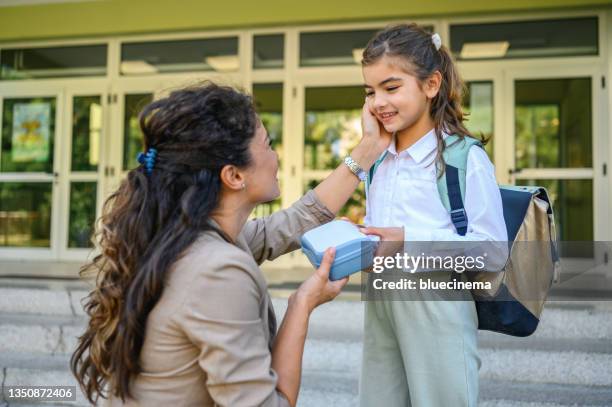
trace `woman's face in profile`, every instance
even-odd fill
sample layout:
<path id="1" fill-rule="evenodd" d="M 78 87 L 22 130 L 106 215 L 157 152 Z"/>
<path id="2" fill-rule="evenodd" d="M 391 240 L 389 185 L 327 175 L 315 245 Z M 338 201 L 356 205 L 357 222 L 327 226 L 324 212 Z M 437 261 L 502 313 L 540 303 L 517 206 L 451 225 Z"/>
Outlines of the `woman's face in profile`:
<path id="1" fill-rule="evenodd" d="M 247 174 L 246 187 L 246 191 L 249 195 L 251 201 L 259 203 L 271 201 L 277 198 L 280 194 L 280 190 L 278 180 L 278 158 L 277 154 L 272 148 L 270 139 L 263 123 L 259 119 L 259 124 L 249 147 L 252 159 L 252 163 Z"/>

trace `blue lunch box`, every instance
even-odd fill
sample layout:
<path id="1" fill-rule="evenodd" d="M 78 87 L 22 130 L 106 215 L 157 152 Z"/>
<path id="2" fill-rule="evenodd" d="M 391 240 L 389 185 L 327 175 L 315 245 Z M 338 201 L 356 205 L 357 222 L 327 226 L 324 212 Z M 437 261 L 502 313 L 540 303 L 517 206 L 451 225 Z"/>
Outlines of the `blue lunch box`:
<path id="1" fill-rule="evenodd" d="M 366 235 L 360 232 L 358 227 L 351 223 L 343 220 L 335 220 L 311 230 L 302 235 L 301 240 L 302 250 L 314 267 L 319 268 L 326 249 L 330 247 L 336 247 L 336 254 L 330 272 L 329 279 L 335 281 L 362 270 L 370 267 L 373 262 L 373 257 L 379 238 L 378 236 Z"/>

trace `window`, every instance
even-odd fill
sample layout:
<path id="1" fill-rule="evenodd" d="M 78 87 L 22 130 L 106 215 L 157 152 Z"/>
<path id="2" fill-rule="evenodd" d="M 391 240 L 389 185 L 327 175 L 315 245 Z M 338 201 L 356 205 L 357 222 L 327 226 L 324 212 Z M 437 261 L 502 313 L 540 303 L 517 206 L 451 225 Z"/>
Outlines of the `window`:
<path id="1" fill-rule="evenodd" d="M 257 84 L 253 85 L 253 95 L 254 103 L 260 118 L 268 133 L 272 147 L 278 155 L 279 163 L 279 180 L 282 191 L 283 180 L 280 176 L 283 162 L 283 113 L 283 87 L 282 83 L 272 83 L 268 84 Z M 258 205 L 253 212 L 253 216 L 258 217 L 267 216 L 281 208 L 281 199 L 277 197 L 274 201 Z"/>
<path id="2" fill-rule="evenodd" d="M 144 144 L 143 135 L 140 128 L 139 119 L 139 114 L 142 109 L 154 99 L 152 93 L 145 93 L 143 94 L 129 94 L 125 95 L 124 104 L 124 116 L 123 165 L 123 170 L 129 170 L 139 165 L 136 158 L 138 153 L 142 151 Z"/>
<path id="3" fill-rule="evenodd" d="M 340 65 L 353 65 L 358 64 L 361 59 L 361 54 L 367 43 L 378 30 L 376 29 L 369 29 L 367 30 L 344 31 L 322 32 L 309 32 L 300 34 L 300 66 L 305 67 Z"/>
<path id="4" fill-rule="evenodd" d="M 0 246 L 21 247 L 50 247 L 51 225 L 51 211 L 52 185 L 49 181 L 44 183 L 32 182 L 2 182 L 0 186 Z"/>
<path id="5" fill-rule="evenodd" d="M 569 78 L 565 79 L 535 80 L 517 80 L 515 87 L 516 165 L 520 168 L 592 168 L 592 139 L 591 82 L 590 78 Z"/>
<path id="6" fill-rule="evenodd" d="M 102 108 L 100 96 L 78 96 L 73 98 L 72 135 L 72 148 L 71 171 L 96 171 L 100 157 L 100 140 L 102 129 Z"/>
<path id="7" fill-rule="evenodd" d="M 253 69 L 272 69 L 283 68 L 284 64 L 284 34 L 275 34 L 273 35 L 258 35 L 254 36 L 253 65 Z"/>
<path id="8" fill-rule="evenodd" d="M 121 49 L 121 75 L 134 75 L 172 72 L 201 71 L 233 72 L 239 70 L 238 45 L 238 37 L 232 37 L 219 38 L 146 42 L 123 43 Z"/>
<path id="9" fill-rule="evenodd" d="M 63 77 L 88 76 L 101 76 L 106 75 L 107 55 L 107 45 L 97 45 L 53 47 L 21 49 L 5 49 L 0 52 L 0 79 L 7 80 L 29 79 Z"/>
<path id="10" fill-rule="evenodd" d="M 464 112 L 467 117 L 464 123 L 467 129 L 471 132 L 473 136 L 479 139 L 483 137 L 488 141 L 484 148 L 493 162 L 493 145 L 494 141 L 493 134 L 494 125 L 493 110 L 493 83 L 490 81 L 466 82 L 466 91 L 463 98 L 463 104 Z"/>
<path id="11" fill-rule="evenodd" d="M 382 27 L 378 28 L 344 31 L 312 32 L 300 33 L 300 66 L 304 67 L 350 65 L 360 64 L 362 53 L 368 42 Z M 433 26 L 422 26 L 426 31 L 433 32 Z"/>
<path id="12" fill-rule="evenodd" d="M 452 51 L 457 58 L 462 60 L 479 59 L 528 58 L 564 56 L 598 55 L 598 26 L 597 17 L 588 17 L 553 20 L 544 20 L 475 24 L 462 24 L 452 25 L 450 29 L 451 47 Z"/>
<path id="13" fill-rule="evenodd" d="M 0 172 L 53 172 L 53 155 L 55 134 L 56 98 L 12 98 L 3 100 L 2 131 L 1 145 Z"/>

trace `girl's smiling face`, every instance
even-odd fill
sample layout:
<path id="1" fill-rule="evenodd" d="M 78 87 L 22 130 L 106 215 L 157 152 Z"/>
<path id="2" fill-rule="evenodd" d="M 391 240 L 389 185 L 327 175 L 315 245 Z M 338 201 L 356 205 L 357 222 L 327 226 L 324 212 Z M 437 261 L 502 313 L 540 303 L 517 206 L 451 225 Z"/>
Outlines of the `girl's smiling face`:
<path id="1" fill-rule="evenodd" d="M 371 111 L 382 124 L 387 132 L 394 133 L 411 127 L 424 120 L 430 120 L 429 112 L 430 101 L 437 93 L 438 89 L 432 89 L 427 80 L 424 85 L 419 82 L 418 78 L 406 72 L 402 67 L 409 64 L 396 57 L 384 56 L 374 63 L 363 67 L 363 74 L 365 85 L 366 97 Z"/>

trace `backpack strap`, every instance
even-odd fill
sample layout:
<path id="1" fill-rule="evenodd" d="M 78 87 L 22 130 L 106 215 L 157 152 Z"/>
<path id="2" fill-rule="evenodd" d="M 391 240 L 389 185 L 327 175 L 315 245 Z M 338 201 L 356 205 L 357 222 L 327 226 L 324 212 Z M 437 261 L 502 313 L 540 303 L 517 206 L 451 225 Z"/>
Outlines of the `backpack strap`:
<path id="1" fill-rule="evenodd" d="M 369 188 L 371 184 L 375 173 L 377 169 L 384 160 L 388 152 L 386 149 L 382 154 L 375 162 L 370 168 L 370 169 L 367 174 L 365 187 L 366 199 L 368 198 L 368 194 Z"/>
<path id="2" fill-rule="evenodd" d="M 444 176 L 446 182 L 446 186 L 450 208 L 450 214 L 451 220 L 459 235 L 464 236 L 467 232 L 467 217 L 463 203 L 462 192 L 459 179 L 459 171 L 456 167 L 447 165 Z"/>
<path id="3" fill-rule="evenodd" d="M 441 201 L 450 214 L 451 220 L 459 235 L 464 236 L 467 232 L 468 221 L 464 206 L 467 160 L 470 148 L 475 145 L 482 147 L 482 143 L 478 140 L 471 137 L 463 137 L 463 139 L 456 135 L 448 135 L 445 140 L 446 147 L 443 156 L 445 164 L 445 170 L 441 177 L 437 178 L 437 186 Z"/>

